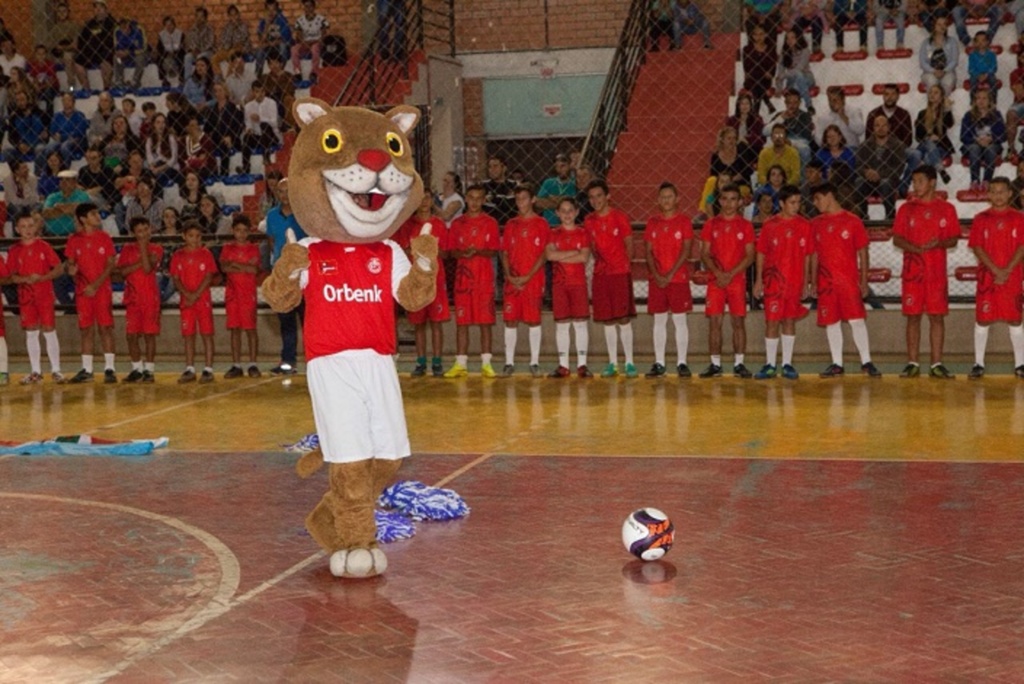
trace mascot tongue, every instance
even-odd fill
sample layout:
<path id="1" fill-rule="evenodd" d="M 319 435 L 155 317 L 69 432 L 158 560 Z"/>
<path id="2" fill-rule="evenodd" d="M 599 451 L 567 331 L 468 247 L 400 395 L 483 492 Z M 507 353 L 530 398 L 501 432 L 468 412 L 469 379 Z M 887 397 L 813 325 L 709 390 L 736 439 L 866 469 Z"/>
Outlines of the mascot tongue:
<path id="1" fill-rule="evenodd" d="M 389 196 L 382 193 L 365 193 L 361 194 L 353 194 L 352 196 L 355 202 L 359 207 L 372 211 L 376 211 L 383 207 Z"/>

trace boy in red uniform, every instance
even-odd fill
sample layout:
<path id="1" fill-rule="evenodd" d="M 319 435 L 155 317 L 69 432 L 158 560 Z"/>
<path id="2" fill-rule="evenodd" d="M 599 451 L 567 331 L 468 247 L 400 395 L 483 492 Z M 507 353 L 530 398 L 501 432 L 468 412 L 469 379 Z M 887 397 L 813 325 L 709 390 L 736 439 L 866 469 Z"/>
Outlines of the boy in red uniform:
<path id="1" fill-rule="evenodd" d="M 156 274 L 163 258 L 164 251 L 162 246 L 150 242 L 152 227 L 148 219 L 139 215 L 130 221 L 130 230 L 137 242 L 124 245 L 118 257 L 117 266 L 125 282 L 123 299 L 126 311 L 126 335 L 131 361 L 132 369 L 124 381 L 130 383 L 142 382 L 151 383 L 155 381 L 155 363 L 156 339 L 160 332 L 161 322 L 161 296 Z M 144 355 L 139 339 L 144 340 L 145 348 Z"/>
<path id="2" fill-rule="evenodd" d="M 919 377 L 919 356 L 922 316 L 928 314 L 930 329 L 930 377 L 949 380 L 954 377 L 941 361 L 944 339 L 944 320 L 949 310 L 947 267 L 947 250 L 956 247 L 960 232 L 958 219 L 954 205 L 936 195 L 937 172 L 933 166 L 921 165 L 912 172 L 912 196 L 897 212 L 893 227 L 893 245 L 903 251 L 902 276 L 902 310 L 906 320 L 906 338 L 908 353 L 908 362 L 899 377 L 906 378 Z"/>
<path id="3" fill-rule="evenodd" d="M 237 213 L 232 217 L 232 230 L 234 241 L 223 246 L 220 255 L 220 267 L 226 277 L 225 302 L 227 325 L 231 339 L 232 366 L 224 375 L 225 379 L 241 378 L 246 372 L 251 379 L 260 377 L 261 373 L 257 365 L 258 352 L 257 319 L 257 276 L 259 272 L 261 257 L 258 244 L 249 241 L 252 227 L 249 218 L 245 214 Z M 242 366 L 242 334 L 244 330 L 247 339 L 250 365 L 244 373 Z"/>
<path id="4" fill-rule="evenodd" d="M 835 196 L 835 187 L 827 182 L 812 189 L 812 200 L 820 215 L 812 220 L 814 247 L 811 269 L 818 301 L 817 324 L 825 329 L 833 362 L 819 376 L 825 378 L 841 377 L 844 373 L 843 362 L 843 337 L 840 325 L 843 320 L 849 323 L 854 342 L 860 355 L 862 372 L 872 378 L 878 378 L 882 376 L 871 360 L 868 332 L 865 321 L 866 314 L 863 299 L 868 293 L 868 235 L 861 219 L 842 208 Z"/>
<path id="5" fill-rule="evenodd" d="M 781 331 L 782 351 L 782 374 L 784 378 L 794 380 L 800 377 L 792 363 L 796 322 L 808 314 L 808 309 L 800 303 L 807 294 L 807 285 L 810 279 L 810 256 L 813 251 L 811 224 L 799 214 L 801 205 L 801 190 L 793 185 L 785 185 L 779 192 L 780 212 L 766 221 L 757 240 L 756 277 L 753 293 L 755 298 L 764 298 L 766 333 L 766 364 L 754 377 L 759 380 L 775 378 L 777 371 L 776 363 Z"/>
<path id="6" fill-rule="evenodd" d="M 551 232 L 550 241 L 546 248 L 546 259 L 553 263 L 553 283 L 552 290 L 553 312 L 556 323 L 556 343 L 559 366 L 548 376 L 552 378 L 570 377 L 569 363 L 570 325 L 576 330 L 577 368 L 576 373 L 580 378 L 593 377 L 587 366 L 587 353 L 589 337 L 588 325 L 590 313 L 587 285 L 586 264 L 590 257 L 589 235 L 576 223 L 579 211 L 574 198 L 562 198 L 557 206 L 556 212 L 561 224 Z"/>
<path id="7" fill-rule="evenodd" d="M 496 220 L 483 211 L 486 195 L 483 185 L 472 185 L 466 191 L 466 212 L 454 220 L 448 235 L 449 255 L 456 259 L 455 290 L 454 294 L 457 342 L 456 363 L 444 374 L 445 378 L 465 377 L 468 373 L 469 327 L 476 325 L 480 330 L 481 363 L 481 375 L 486 378 L 497 377 L 492 365 L 492 327 L 495 322 L 495 276 L 493 259 L 500 247 L 499 228 Z"/>
<path id="8" fill-rule="evenodd" d="M 502 377 L 511 377 L 514 373 L 514 358 L 517 339 L 517 323 L 525 323 L 529 328 L 530 370 L 533 377 L 540 377 L 539 357 L 541 342 L 541 307 L 545 281 L 544 268 L 546 248 L 550 240 L 550 227 L 546 220 L 535 213 L 533 207 L 535 192 L 532 185 L 525 184 L 516 187 L 515 196 L 518 215 L 506 224 L 502 241 L 501 261 L 505 276 L 503 318 L 505 323 L 504 341 L 506 362 L 502 372 Z"/>
<path id="9" fill-rule="evenodd" d="M 739 214 L 740 192 L 736 185 L 726 185 L 720 192 L 720 213 L 706 222 L 701 232 L 702 248 L 702 261 L 713 277 L 707 287 L 705 312 L 709 325 L 709 345 L 711 361 L 707 369 L 699 374 L 701 378 L 722 377 L 722 344 L 723 316 L 728 305 L 732 329 L 732 339 L 735 358 L 733 372 L 736 377 L 750 378 L 751 374 L 744 364 L 746 341 L 745 321 L 746 313 L 746 269 L 755 261 L 754 226 Z"/>
<path id="10" fill-rule="evenodd" d="M 689 279 L 689 270 L 686 261 L 691 249 L 694 233 L 690 219 L 678 211 L 678 192 L 673 184 L 666 182 L 659 187 L 658 202 L 660 213 L 648 219 L 643 237 L 646 244 L 646 260 L 649 272 L 648 311 L 653 317 L 653 338 L 655 361 L 650 371 L 645 376 L 650 378 L 664 376 L 666 372 L 665 356 L 668 318 L 671 312 L 677 349 L 677 373 L 679 377 L 691 377 L 691 372 L 687 364 L 688 332 L 687 315 L 693 308 Z"/>
<path id="11" fill-rule="evenodd" d="M 594 180 L 586 188 L 587 197 L 592 209 L 585 219 L 584 227 L 590 238 L 592 251 L 595 257 L 592 282 L 593 317 L 596 322 L 603 323 L 609 362 L 600 377 L 610 378 L 618 375 L 616 326 L 622 343 L 626 377 L 635 378 L 638 374 L 634 363 L 632 318 L 636 316 L 630 261 L 632 230 L 631 222 L 625 213 L 609 204 L 608 185 L 602 180 Z"/>
<path id="12" fill-rule="evenodd" d="M 90 203 L 80 203 L 75 210 L 77 230 L 67 241 L 65 248 L 68 275 L 75 280 L 75 300 L 81 337 L 82 369 L 71 379 L 71 383 L 93 382 L 93 368 L 94 328 L 98 328 L 104 355 L 104 383 L 116 383 L 113 325 L 111 275 L 115 269 L 117 257 L 112 238 L 101 229 L 102 221 L 97 205 Z"/>
<path id="13" fill-rule="evenodd" d="M 196 381 L 194 362 L 195 354 L 195 339 L 197 327 L 203 341 L 205 365 L 198 382 L 208 383 L 213 381 L 214 331 L 210 286 L 217 271 L 217 265 L 211 252 L 202 245 L 202 230 L 196 221 L 189 221 L 184 224 L 182 234 L 186 246 L 174 252 L 170 265 L 170 273 L 180 297 L 181 332 L 185 343 L 186 368 L 178 380 L 180 384 Z"/>
<path id="14" fill-rule="evenodd" d="M 15 229 L 21 240 L 9 249 L 7 264 L 12 283 L 18 285 L 18 299 L 20 310 L 20 321 L 26 335 L 26 346 L 30 362 L 30 373 L 21 380 L 22 385 L 42 383 L 40 335 L 40 328 L 45 339 L 53 380 L 59 384 L 65 381 L 60 368 L 60 349 L 55 326 L 54 292 L 53 281 L 63 273 L 63 267 L 57 254 L 50 245 L 39 237 L 39 226 L 31 214 L 25 213 L 15 218 Z"/>
<path id="15" fill-rule="evenodd" d="M 969 244 L 977 257 L 979 264 L 976 301 L 976 323 L 974 333 L 975 363 L 969 375 L 969 379 L 981 379 L 985 373 L 985 356 L 990 324 L 1002 320 L 1007 323 L 1014 358 L 1015 376 L 1024 380 L 1024 326 L 1022 322 L 1022 279 L 1024 275 L 1024 214 L 1011 208 L 1013 195 L 1011 183 L 1006 177 L 996 177 L 989 183 L 989 199 L 991 207 L 977 215 L 972 222 Z"/>

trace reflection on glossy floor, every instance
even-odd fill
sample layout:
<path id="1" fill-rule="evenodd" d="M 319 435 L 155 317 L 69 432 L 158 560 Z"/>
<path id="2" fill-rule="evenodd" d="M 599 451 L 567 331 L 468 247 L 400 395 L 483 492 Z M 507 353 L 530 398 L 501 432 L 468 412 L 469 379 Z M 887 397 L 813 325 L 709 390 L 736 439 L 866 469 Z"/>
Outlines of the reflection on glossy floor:
<path id="1" fill-rule="evenodd" d="M 0 390 L 0 440 L 24 440 L 86 432 L 112 438 L 169 436 L 172 449 L 143 459 L 0 457 L 0 681 L 634 682 L 639 681 L 1019 681 L 1024 667 L 1024 546 L 1019 532 L 1024 522 L 1024 383 L 1002 376 L 976 383 L 896 380 L 707 381 L 403 380 L 414 455 L 401 476 L 453 487 L 474 510 L 459 523 L 420 524 L 415 538 L 386 547 L 392 564 L 385 578 L 360 583 L 334 580 L 302 527 L 302 518 L 323 492 L 324 480 L 297 481 L 280 446 L 312 430 L 304 377 L 179 387 L 168 374 L 152 386 L 11 387 Z M 643 504 L 662 507 L 677 525 L 677 544 L 663 563 L 632 562 L 618 540 L 622 517 Z"/>

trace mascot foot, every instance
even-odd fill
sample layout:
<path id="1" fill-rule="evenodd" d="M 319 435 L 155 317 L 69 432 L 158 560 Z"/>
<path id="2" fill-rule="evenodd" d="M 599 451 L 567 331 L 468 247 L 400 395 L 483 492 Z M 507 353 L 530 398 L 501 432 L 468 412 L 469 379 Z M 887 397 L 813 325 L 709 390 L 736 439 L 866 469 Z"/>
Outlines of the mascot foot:
<path id="1" fill-rule="evenodd" d="M 387 568 L 387 559 L 383 551 L 377 548 L 370 549 L 358 548 L 349 550 L 341 550 L 333 553 L 330 558 L 330 569 L 332 574 L 337 577 L 354 578 L 367 578 L 382 574 Z"/>

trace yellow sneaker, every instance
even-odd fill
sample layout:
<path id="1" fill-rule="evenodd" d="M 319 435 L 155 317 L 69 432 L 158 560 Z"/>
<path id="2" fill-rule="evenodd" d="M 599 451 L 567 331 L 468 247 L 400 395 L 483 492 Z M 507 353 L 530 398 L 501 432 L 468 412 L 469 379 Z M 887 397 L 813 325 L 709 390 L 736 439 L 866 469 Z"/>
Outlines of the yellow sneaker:
<path id="1" fill-rule="evenodd" d="M 484 378 L 496 378 L 497 375 L 493 368 L 491 364 L 485 364 L 481 366 L 481 376 Z"/>
<path id="2" fill-rule="evenodd" d="M 465 377 L 469 374 L 466 368 L 458 363 L 454 363 L 450 369 L 443 374 L 443 377 L 449 379 Z"/>

